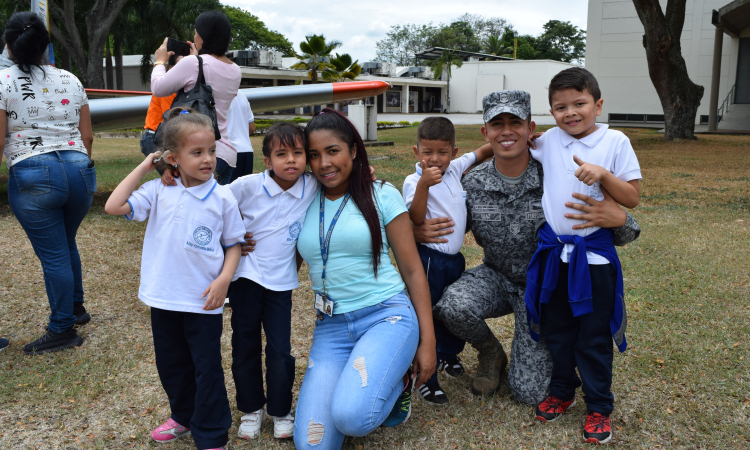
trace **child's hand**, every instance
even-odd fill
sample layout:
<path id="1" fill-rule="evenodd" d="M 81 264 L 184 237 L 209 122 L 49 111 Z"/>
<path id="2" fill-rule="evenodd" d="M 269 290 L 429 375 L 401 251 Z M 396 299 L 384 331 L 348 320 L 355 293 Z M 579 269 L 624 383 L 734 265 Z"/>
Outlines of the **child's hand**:
<path id="1" fill-rule="evenodd" d="M 142 167 L 148 172 L 149 172 L 155 169 L 157 164 L 156 161 L 161 157 L 162 151 L 157 151 L 153 153 L 146 156 L 144 160 L 140 165 Z"/>
<path id="2" fill-rule="evenodd" d="M 422 160 L 420 163 L 422 171 L 422 175 L 418 183 L 422 184 L 428 187 L 433 186 L 442 182 L 442 174 L 439 167 L 427 167 L 426 161 Z"/>
<path id="3" fill-rule="evenodd" d="M 545 133 L 543 132 L 535 132 L 532 136 L 528 138 L 527 143 L 532 149 L 536 149 L 536 145 L 535 145 L 534 141 L 539 138 Z"/>
<path id="4" fill-rule="evenodd" d="M 172 167 L 167 167 L 162 175 L 161 179 L 162 183 L 166 186 L 176 186 L 177 184 L 174 178 L 178 178 L 180 175 L 178 170 Z"/>
<path id="5" fill-rule="evenodd" d="M 227 294 L 229 283 L 225 281 L 220 277 L 213 281 L 203 293 L 203 298 L 207 298 L 206 302 L 203 308 L 206 311 L 214 310 L 224 305 Z"/>
<path id="6" fill-rule="evenodd" d="M 594 184 L 597 181 L 601 181 L 611 174 L 608 170 L 600 166 L 584 162 L 574 154 L 573 160 L 576 164 L 580 166 L 576 171 L 574 175 L 581 181 L 590 186 Z"/>

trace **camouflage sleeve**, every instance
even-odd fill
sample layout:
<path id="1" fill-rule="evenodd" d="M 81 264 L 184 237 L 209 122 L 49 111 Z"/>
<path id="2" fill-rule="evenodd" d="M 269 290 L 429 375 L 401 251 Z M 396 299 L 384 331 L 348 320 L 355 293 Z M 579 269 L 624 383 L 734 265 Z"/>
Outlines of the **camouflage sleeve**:
<path id="1" fill-rule="evenodd" d="M 628 244 L 636 240 L 640 236 L 641 230 L 636 220 L 628 213 L 625 214 L 627 215 L 625 224 L 621 227 L 614 229 L 614 245 L 621 246 Z"/>

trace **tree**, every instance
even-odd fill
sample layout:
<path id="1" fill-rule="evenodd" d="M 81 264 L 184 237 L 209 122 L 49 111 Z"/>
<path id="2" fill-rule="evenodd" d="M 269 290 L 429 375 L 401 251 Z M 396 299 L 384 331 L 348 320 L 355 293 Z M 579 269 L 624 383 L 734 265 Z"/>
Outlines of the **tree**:
<path id="1" fill-rule="evenodd" d="M 293 44 L 281 34 L 275 31 L 269 30 L 263 22 L 256 16 L 245 10 L 235 7 L 224 5 L 223 10 L 231 22 L 232 34 L 229 49 L 234 50 L 241 50 L 250 48 L 264 50 L 270 50 L 282 52 L 286 56 L 294 56 Z"/>
<path id="2" fill-rule="evenodd" d="M 53 37 L 64 46 L 77 66 L 84 86 L 92 88 L 104 88 L 103 64 L 104 47 L 109 37 L 111 27 L 125 4 L 129 0 L 92 0 L 82 3 L 91 4 L 90 8 L 82 16 L 76 15 L 75 0 L 62 0 L 63 7 L 58 6 L 56 0 L 50 0 L 48 6 L 54 20 L 50 20 L 50 31 Z M 81 22 L 82 17 L 85 25 L 86 48 L 77 24 Z M 58 27 L 59 22 L 62 26 Z"/>
<path id="3" fill-rule="evenodd" d="M 335 58 L 330 59 L 329 63 L 331 67 L 325 68 L 322 73 L 322 76 L 325 81 L 332 82 L 340 82 L 348 80 L 353 80 L 360 75 L 362 68 L 357 61 L 352 62 L 352 57 L 348 54 L 340 55 L 337 53 Z"/>
<path id="4" fill-rule="evenodd" d="M 514 48 L 512 46 L 506 47 L 503 44 L 503 42 L 500 37 L 496 36 L 490 36 L 485 50 L 487 54 L 498 56 L 509 57 L 513 57 Z"/>
<path id="5" fill-rule="evenodd" d="M 684 59 L 681 52 L 680 40 L 685 19 L 686 0 L 668 0 L 665 14 L 658 0 L 633 0 L 639 18 L 644 27 L 643 46 L 645 47 L 650 77 L 660 99 L 665 117 L 665 140 L 694 139 L 694 129 L 697 110 L 704 92 L 704 87 L 693 83 L 689 77 Z"/>
<path id="6" fill-rule="evenodd" d="M 218 10 L 222 8 L 218 0 L 130 0 L 127 11 L 121 17 L 124 21 L 122 37 L 123 43 L 123 49 L 131 54 L 141 54 L 140 77 L 144 84 L 149 82 L 153 65 L 152 57 L 155 51 L 162 43 L 165 37 L 170 37 L 183 41 L 193 40 L 194 23 L 198 15 L 207 10 Z M 113 32 L 120 29 L 115 27 Z"/>
<path id="7" fill-rule="evenodd" d="M 393 26 L 384 39 L 376 42 L 376 55 L 375 60 L 378 61 L 394 63 L 401 66 L 408 66 L 415 63 L 415 54 L 428 48 L 426 40 L 436 33 L 436 28 L 430 23 L 422 26 L 411 24 Z"/>
<path id="8" fill-rule="evenodd" d="M 481 50 L 481 47 L 474 31 L 468 22 L 458 21 L 446 26 L 441 26 L 435 34 L 426 40 L 427 47 L 436 47 L 461 50 L 471 52 L 477 52 Z"/>
<path id="9" fill-rule="evenodd" d="M 438 80 L 444 71 L 446 72 L 447 80 L 447 90 L 446 94 L 447 110 L 450 111 L 450 87 L 451 69 L 453 65 L 460 67 L 462 66 L 463 62 L 460 57 L 455 55 L 455 50 L 443 49 L 441 56 L 431 63 L 431 68 L 433 72 L 434 80 Z"/>
<path id="10" fill-rule="evenodd" d="M 306 36 L 306 40 L 300 43 L 301 54 L 294 54 L 300 61 L 290 67 L 293 69 L 302 70 L 309 70 L 308 77 L 313 83 L 318 83 L 318 70 L 322 70 L 332 67 L 329 62 L 331 52 L 343 44 L 339 41 L 334 41 L 326 42 L 324 35 L 313 35 Z"/>
<path id="11" fill-rule="evenodd" d="M 488 46 L 489 38 L 493 36 L 502 36 L 507 29 L 512 29 L 512 27 L 504 18 L 494 17 L 486 18 L 480 15 L 465 13 L 457 18 L 456 22 L 467 22 L 475 35 L 480 47 L 484 48 Z"/>
<path id="12" fill-rule="evenodd" d="M 536 40 L 536 50 L 539 52 L 538 59 L 548 59 L 566 62 L 581 62 L 585 55 L 585 50 L 586 32 L 581 30 L 570 22 L 563 22 L 556 20 L 550 20 L 544 26 L 544 31 Z"/>

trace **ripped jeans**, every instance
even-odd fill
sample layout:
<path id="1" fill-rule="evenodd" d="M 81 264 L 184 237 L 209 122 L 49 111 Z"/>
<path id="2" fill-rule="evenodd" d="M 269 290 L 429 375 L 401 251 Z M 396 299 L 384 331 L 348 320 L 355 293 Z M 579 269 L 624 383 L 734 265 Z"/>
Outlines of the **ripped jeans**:
<path id="1" fill-rule="evenodd" d="M 359 437 L 367 435 L 381 425 L 388 416 L 404 386 L 403 378 L 416 353 L 419 337 L 418 321 L 411 302 L 404 291 L 376 305 L 347 313 L 318 317 L 305 375 L 301 388 L 296 411 L 294 438 L 296 449 L 341 449 L 345 435 Z"/>

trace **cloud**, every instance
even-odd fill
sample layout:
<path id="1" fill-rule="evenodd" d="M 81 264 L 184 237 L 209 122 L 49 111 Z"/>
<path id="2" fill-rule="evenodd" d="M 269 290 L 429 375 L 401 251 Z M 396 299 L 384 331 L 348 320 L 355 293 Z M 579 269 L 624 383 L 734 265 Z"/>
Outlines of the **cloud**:
<path id="1" fill-rule="evenodd" d="M 509 0 L 474 0 L 457 4 L 454 0 L 408 0 L 348 1 L 334 0 L 326 3 L 297 0 L 226 0 L 227 4 L 248 10 L 262 19 L 268 28 L 284 34 L 293 44 L 296 49 L 305 36 L 312 33 L 323 34 L 330 40 L 339 40 L 344 44 L 338 51 L 348 53 L 361 62 L 370 61 L 375 57 L 377 41 L 383 39 L 393 25 L 449 23 L 464 13 L 478 14 L 487 17 L 503 17 L 521 33 L 537 35 L 542 32 L 544 23 L 553 19 L 571 22 L 582 29 L 586 29 L 588 2 L 584 0 L 571 0 L 567 2 L 552 0 L 513 1 Z"/>

